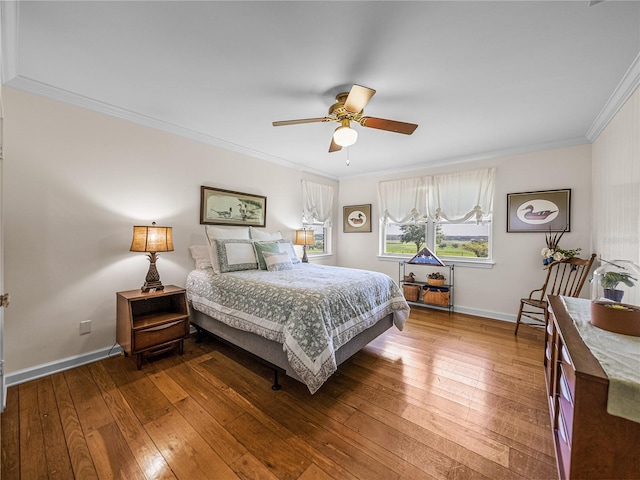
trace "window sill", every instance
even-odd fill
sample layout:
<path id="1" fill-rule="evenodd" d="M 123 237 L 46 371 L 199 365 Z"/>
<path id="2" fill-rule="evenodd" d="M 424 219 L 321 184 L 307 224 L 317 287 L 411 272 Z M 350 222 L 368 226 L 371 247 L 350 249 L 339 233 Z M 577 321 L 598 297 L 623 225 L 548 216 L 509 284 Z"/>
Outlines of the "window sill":
<path id="1" fill-rule="evenodd" d="M 492 269 L 496 262 L 489 260 L 465 260 L 451 259 L 443 258 L 442 261 L 448 265 L 453 265 L 457 267 L 471 268 Z M 401 262 L 407 262 L 413 256 L 400 256 L 382 255 L 378 255 L 378 259 L 382 261 Z"/>
<path id="2" fill-rule="evenodd" d="M 322 259 L 331 258 L 333 255 L 329 253 L 325 253 L 319 254 L 321 253 L 313 254 L 307 253 L 308 258 L 309 260 L 316 259 Z"/>

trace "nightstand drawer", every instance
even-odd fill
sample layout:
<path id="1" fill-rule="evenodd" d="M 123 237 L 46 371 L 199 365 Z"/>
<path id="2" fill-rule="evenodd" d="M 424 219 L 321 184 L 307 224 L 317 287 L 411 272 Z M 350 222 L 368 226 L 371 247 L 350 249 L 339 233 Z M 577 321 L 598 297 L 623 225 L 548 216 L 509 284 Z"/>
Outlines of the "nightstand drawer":
<path id="1" fill-rule="evenodd" d="M 172 341 L 183 339 L 187 334 L 188 323 L 186 318 L 169 323 L 146 329 L 134 331 L 133 338 L 133 351 L 135 352 L 159 346 Z"/>

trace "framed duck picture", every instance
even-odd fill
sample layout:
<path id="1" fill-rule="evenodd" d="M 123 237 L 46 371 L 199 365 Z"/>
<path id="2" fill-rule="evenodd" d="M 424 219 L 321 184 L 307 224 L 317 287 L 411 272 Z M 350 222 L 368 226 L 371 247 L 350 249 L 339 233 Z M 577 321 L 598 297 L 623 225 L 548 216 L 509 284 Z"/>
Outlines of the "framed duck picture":
<path id="1" fill-rule="evenodd" d="M 549 232 L 555 232 L 570 231 L 570 211 L 571 189 L 561 189 L 544 191 L 515 193 L 507 194 L 507 232 L 534 232 L 538 231 Z"/>
<path id="2" fill-rule="evenodd" d="M 244 193 L 205 186 L 201 186 L 200 224 L 211 225 L 253 226 L 264 227 L 266 222 L 266 204 L 267 200 L 266 196 Z"/>
<path id="3" fill-rule="evenodd" d="M 363 204 L 365 205 L 345 206 L 343 208 L 343 230 L 345 233 L 372 232 L 371 215 L 371 204 Z"/>

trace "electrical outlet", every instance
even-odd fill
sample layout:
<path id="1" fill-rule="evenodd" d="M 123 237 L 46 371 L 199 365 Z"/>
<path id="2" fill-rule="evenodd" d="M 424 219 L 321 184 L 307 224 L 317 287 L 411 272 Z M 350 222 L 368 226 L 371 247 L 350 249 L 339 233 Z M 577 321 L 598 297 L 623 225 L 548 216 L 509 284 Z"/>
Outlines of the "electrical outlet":
<path id="1" fill-rule="evenodd" d="M 87 334 L 91 332 L 91 320 L 80 321 L 80 335 Z"/>

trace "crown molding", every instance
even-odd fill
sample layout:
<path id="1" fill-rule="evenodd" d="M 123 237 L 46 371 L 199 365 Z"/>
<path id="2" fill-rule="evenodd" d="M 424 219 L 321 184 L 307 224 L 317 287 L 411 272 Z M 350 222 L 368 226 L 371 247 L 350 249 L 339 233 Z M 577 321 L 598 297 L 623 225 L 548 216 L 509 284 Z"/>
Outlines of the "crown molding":
<path id="1" fill-rule="evenodd" d="M 584 136 L 589 140 L 592 144 L 595 140 L 640 85 L 640 52 L 636 57 L 616 88 Z"/>
<path id="2" fill-rule="evenodd" d="M 427 169 L 482 161 L 542 151 L 551 150 L 581 145 L 592 143 L 584 136 L 580 136 L 561 140 L 507 149 L 497 150 L 461 157 L 455 157 L 443 158 L 394 169 L 389 169 L 348 176 L 341 176 L 339 180 L 355 179 L 360 177 L 379 176 L 417 171 Z"/>
<path id="3" fill-rule="evenodd" d="M 325 172 L 302 166 L 293 162 L 239 145 L 193 130 L 107 104 L 18 75 L 18 33 L 19 5 L 17 0 L 2 0 L 0 4 L 0 64 L 2 82 L 7 86 L 69 104 L 81 107 L 214 146 L 290 168 L 315 174 L 335 180 L 408 171 L 421 168 L 470 162 L 511 155 L 551 149 L 593 142 L 599 135 L 640 85 L 640 55 L 639 53 L 583 137 L 578 137 L 560 141 L 522 147 L 513 149 L 490 152 L 459 158 L 439 159 L 433 162 L 405 167 L 399 170 L 393 169 L 350 176 L 330 176 Z"/>
<path id="4" fill-rule="evenodd" d="M 40 82 L 21 76 L 15 76 L 5 84 L 9 87 L 83 108 L 176 135 L 252 157 L 297 170 L 317 175 L 334 180 L 341 180 L 374 175 L 381 175 L 411 171 L 423 168 L 429 168 L 484 160 L 514 155 L 592 143 L 587 137 L 577 137 L 539 144 L 487 152 L 463 157 L 438 159 L 434 161 L 411 165 L 398 169 L 389 169 L 373 172 L 369 172 L 357 175 L 336 177 L 329 175 L 325 172 L 302 166 L 284 159 L 251 149 L 193 130 L 117 107 Z"/>
<path id="5" fill-rule="evenodd" d="M 67 104 L 83 108 L 145 126 L 200 142 L 248 156 L 297 170 L 312 173 L 326 177 L 328 173 L 301 166 L 287 160 L 255 150 L 197 131 L 105 103 L 80 95 L 25 77 L 17 75 L 4 84 L 12 88 L 44 97 Z"/>
<path id="6" fill-rule="evenodd" d="M 330 177 L 326 173 L 312 168 L 304 167 L 284 159 L 251 149 L 199 132 L 111 105 L 40 82 L 18 74 L 18 22 L 19 12 L 17 0 L 0 0 L 0 76 L 3 85 L 71 105 L 89 109 L 104 114 L 200 142 L 297 170 L 319 175 L 337 180 L 337 177 Z"/>

